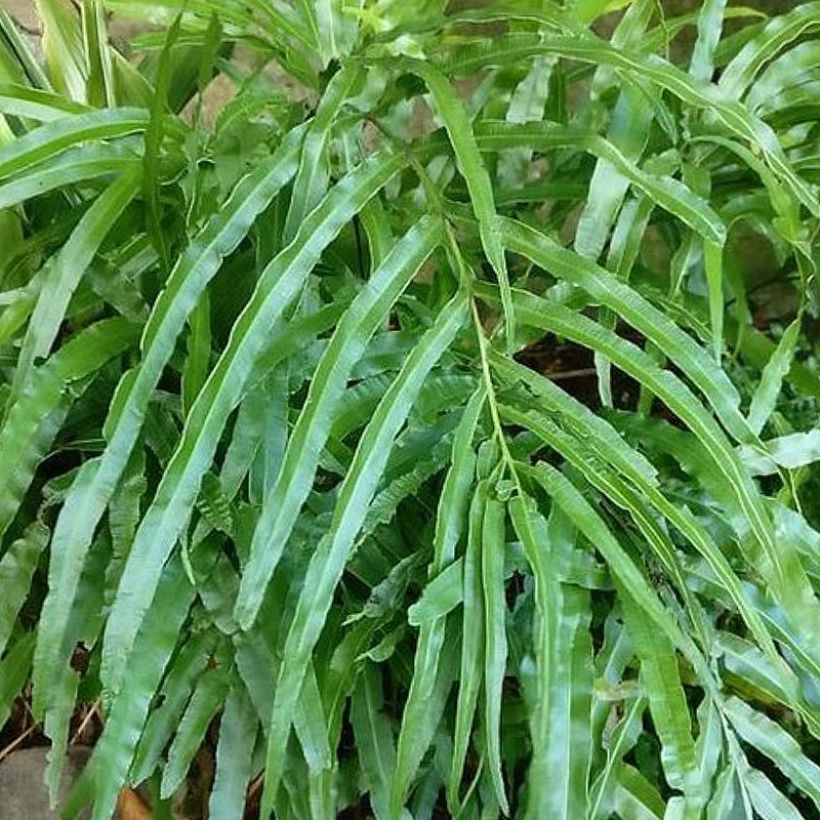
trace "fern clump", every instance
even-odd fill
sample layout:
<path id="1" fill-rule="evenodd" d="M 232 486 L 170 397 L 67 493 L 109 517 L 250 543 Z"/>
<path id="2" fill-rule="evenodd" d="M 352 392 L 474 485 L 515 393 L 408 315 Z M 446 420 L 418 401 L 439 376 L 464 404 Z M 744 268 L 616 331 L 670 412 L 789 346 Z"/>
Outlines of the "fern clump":
<path id="1" fill-rule="evenodd" d="M 54 797 L 77 709 L 90 715 L 95 750 L 63 813 L 109 818 L 123 789 L 149 783 L 158 817 L 181 787 L 199 750 L 213 750 L 210 817 L 332 818 L 350 808 L 373 817 L 700 818 L 815 816 L 820 804 L 820 600 L 818 296 L 818 3 L 803 3 L 779 17 L 707 0 L 693 13 L 665 17 L 657 0 L 537 2 L 195 0 L 155 2 L 39 0 L 41 51 L 0 11 L 0 358 L 0 701 L 4 746 L 25 731 L 52 744 L 46 786 Z M 140 33 L 122 53 L 108 40 L 109 11 L 141 17 Z"/>

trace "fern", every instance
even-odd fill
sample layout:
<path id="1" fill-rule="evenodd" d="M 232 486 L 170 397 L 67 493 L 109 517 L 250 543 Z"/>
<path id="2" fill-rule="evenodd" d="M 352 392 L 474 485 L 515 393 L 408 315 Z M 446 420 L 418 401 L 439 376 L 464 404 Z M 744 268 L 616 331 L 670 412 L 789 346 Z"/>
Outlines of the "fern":
<path id="1" fill-rule="evenodd" d="M 151 0 L 40 0 L 43 64 L 8 14 L 0 12 L 0 576 L 0 707 L 4 742 L 17 739 L 21 697 L 51 744 L 46 784 L 55 799 L 74 710 L 94 703 L 102 716 L 92 758 L 62 812 L 110 818 L 122 790 L 149 781 L 160 812 L 182 785 L 201 746 L 215 746 L 210 816 L 239 819 L 259 801 L 259 816 L 332 818 L 354 805 L 382 820 L 410 817 L 810 817 L 820 811 L 816 758 L 820 732 L 820 526 L 818 320 L 817 3 L 803 3 L 779 17 L 708 0 L 695 13 L 665 17 L 657 0 L 546 2 Z M 151 20 L 124 55 L 108 41 L 108 11 Z M 761 320 L 764 286 L 781 294 L 772 320 Z M 210 96 L 230 85 L 230 100 L 215 108 Z"/>

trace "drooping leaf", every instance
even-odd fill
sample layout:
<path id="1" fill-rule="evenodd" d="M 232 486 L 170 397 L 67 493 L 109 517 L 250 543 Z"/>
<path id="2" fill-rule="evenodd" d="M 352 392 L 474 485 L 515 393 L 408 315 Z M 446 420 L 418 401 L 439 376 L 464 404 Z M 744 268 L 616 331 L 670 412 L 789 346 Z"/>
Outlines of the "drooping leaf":
<path id="1" fill-rule="evenodd" d="M 237 609 L 237 620 L 245 627 L 253 621 L 268 582 L 310 488 L 310 484 L 318 465 L 319 456 L 327 438 L 329 423 L 339 402 L 353 366 L 360 358 L 367 342 L 393 303 L 441 238 L 441 225 L 435 220 L 423 220 L 395 246 L 341 319 L 315 371 L 306 403 L 292 434 L 278 477 L 265 503 L 252 545 L 249 566 L 244 576 Z"/>
<path id="2" fill-rule="evenodd" d="M 450 344 L 465 319 L 465 297 L 459 293 L 448 304 L 414 350 L 377 408 L 357 447 L 356 455 L 342 485 L 334 511 L 332 529 L 319 545 L 311 560 L 306 574 L 304 592 L 300 597 L 286 641 L 284 654 L 290 661 L 280 669 L 268 738 L 268 751 L 263 812 L 269 810 L 278 788 L 282 762 L 278 753 L 290 730 L 293 706 L 302 683 L 308 661 L 327 613 L 331 598 L 371 499 L 394 438 L 403 422 L 428 372 Z"/>
<path id="3" fill-rule="evenodd" d="M 216 756 L 216 770 L 213 790 L 209 802 L 209 813 L 215 817 L 230 817 L 240 815 L 244 808 L 247 790 L 253 771 L 253 754 L 258 728 L 258 719 L 246 691 L 241 683 L 235 681 L 228 695 L 220 725 L 220 733 Z"/>
<path id="4" fill-rule="evenodd" d="M 781 387 L 784 376 L 788 373 L 791 366 L 800 330 L 800 320 L 796 319 L 785 331 L 762 373 L 760 383 L 753 396 L 748 415 L 749 426 L 758 434 L 761 432 L 774 409 Z"/>
<path id="5" fill-rule="evenodd" d="M 442 680 L 440 661 L 446 634 L 446 622 L 442 616 L 462 600 L 463 591 L 459 582 L 463 573 L 462 564 L 454 560 L 458 544 L 464 532 L 470 491 L 474 480 L 475 458 L 472 441 L 485 400 L 484 390 L 480 389 L 473 394 L 463 416 L 453 442 L 451 464 L 442 492 L 437 512 L 433 562 L 430 569 L 432 577 L 421 598 L 407 613 L 411 625 L 421 625 L 414 663 L 413 677 L 403 715 L 397 746 L 396 771 L 392 782 L 391 811 L 397 813 L 433 734 L 435 713 L 429 710 L 428 698 L 436 680 Z M 427 620 L 424 616 L 426 598 L 433 611 Z M 448 601 L 442 606 L 441 597 Z"/>
<path id="6" fill-rule="evenodd" d="M 356 737 L 363 770 L 367 772 L 367 784 L 370 794 L 370 802 L 377 820 L 390 817 L 389 808 L 389 799 L 391 779 L 395 764 L 395 749 L 390 721 L 383 713 L 383 695 L 377 668 L 372 664 L 366 664 L 358 686 L 353 695 L 351 702 L 351 721 Z"/>
<path id="7" fill-rule="evenodd" d="M 15 626 L 15 621 L 29 591 L 32 578 L 36 569 L 39 557 L 47 542 L 50 534 L 47 528 L 39 523 L 34 523 L 23 537 L 13 542 L 0 558 L 0 585 L 5 592 L 0 603 L 0 655 L 1 657 Z"/>
<path id="8" fill-rule="evenodd" d="M 93 204 L 83 216 L 67 242 L 48 266 L 41 287 L 41 292 L 31 316 L 28 331 L 22 343 L 11 396 L 16 399 L 28 381 L 35 361 L 48 355 L 57 336 L 72 295 L 110 229 L 137 191 L 138 183 L 137 168 L 132 168 L 123 173 Z"/>
<path id="9" fill-rule="evenodd" d="M 509 811 L 502 771 L 500 740 L 501 706 L 508 651 L 506 632 L 507 627 L 504 574 L 505 532 L 505 512 L 503 502 L 489 496 L 486 504 L 482 523 L 481 544 L 481 582 L 484 604 L 485 629 L 484 666 L 484 696 L 485 708 L 484 719 L 487 748 L 487 765 L 490 771 L 495 795 L 502 812 L 508 815 Z"/>
<path id="10" fill-rule="evenodd" d="M 473 209 L 478 221 L 482 244 L 487 257 L 497 276 L 504 306 L 507 337 L 511 340 L 515 337 L 515 320 L 509 294 L 509 282 L 506 261 L 497 223 L 492 183 L 477 146 L 470 122 L 455 92 L 444 76 L 429 63 L 413 62 L 407 66 L 422 78 L 427 86 L 446 129 L 456 157 L 459 169 L 467 184 Z"/>
<path id="11" fill-rule="evenodd" d="M 39 462 L 48 452 L 57 433 L 53 420 L 63 415 L 62 408 L 80 393 L 87 380 L 110 359 L 120 354 L 137 341 L 137 329 L 121 319 L 108 319 L 86 328 L 65 344 L 41 366 L 35 369 L 27 388 L 10 408 L 0 431 L 0 535 L 9 527 Z"/>
<path id="12" fill-rule="evenodd" d="M 163 771 L 161 787 L 161 797 L 166 798 L 172 795 L 184 778 L 195 755 L 200 746 L 211 721 L 224 700 L 229 688 L 229 678 L 228 671 L 222 658 L 222 664 L 209 669 L 199 678 L 190 700 L 181 718 L 168 753 L 168 759 Z"/>
<path id="13" fill-rule="evenodd" d="M 84 554 L 137 439 L 150 397 L 173 350 L 174 342 L 198 296 L 217 272 L 223 258 L 238 245 L 258 215 L 296 171 L 296 148 L 301 134 L 297 131 L 269 161 L 239 183 L 225 207 L 205 228 L 177 263 L 166 288 L 159 297 L 145 326 L 141 344 L 143 359 L 139 368 L 128 372 L 122 378 L 106 423 L 107 446 L 99 461 L 86 462 L 77 477 L 56 524 L 52 544 L 53 552 L 61 556 L 60 564 L 51 566 L 49 576 L 50 593 L 45 601 L 42 617 L 45 628 L 40 632 L 35 668 L 35 708 L 39 689 L 37 678 L 46 681 L 59 660 L 59 615 L 73 600 Z"/>
<path id="14" fill-rule="evenodd" d="M 34 632 L 27 632 L 18 638 L 0 662 L 0 722 L 4 725 L 10 713 L 14 699 L 19 696 L 26 682 L 30 671 L 34 649 L 35 636 Z"/>
<path id="15" fill-rule="evenodd" d="M 723 705 L 723 709 L 735 729 L 743 740 L 753 745 L 773 761 L 790 780 L 794 784 L 810 797 L 816 806 L 820 806 L 820 790 L 818 786 L 819 767 L 803 754 L 799 746 L 789 734 L 774 722 L 761 713 L 757 712 L 737 697 L 731 697 Z"/>

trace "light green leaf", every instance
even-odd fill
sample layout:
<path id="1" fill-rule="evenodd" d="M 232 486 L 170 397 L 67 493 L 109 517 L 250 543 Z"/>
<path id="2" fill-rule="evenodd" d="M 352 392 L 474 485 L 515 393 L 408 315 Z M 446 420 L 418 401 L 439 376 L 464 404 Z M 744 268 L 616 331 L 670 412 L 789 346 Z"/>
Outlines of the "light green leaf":
<path id="1" fill-rule="evenodd" d="M 81 114 L 91 111 L 87 106 L 50 91 L 18 84 L 0 84 L 0 112 L 43 122 L 59 119 L 70 114 Z"/>
<path id="2" fill-rule="evenodd" d="M 108 445 L 98 461 L 89 461 L 84 464 L 59 515 L 52 540 L 52 554 L 61 556 L 59 565 L 53 562 L 49 572 L 49 593 L 44 604 L 35 665 L 34 704 L 37 713 L 38 691 L 59 662 L 61 614 L 73 601 L 84 556 L 97 525 L 125 468 L 140 431 L 150 398 L 173 351 L 175 341 L 199 296 L 220 267 L 222 259 L 236 248 L 256 218 L 296 171 L 297 149 L 301 131 L 297 129 L 272 158 L 240 182 L 223 208 L 204 228 L 177 262 L 166 287 L 156 301 L 143 332 L 142 343 L 143 359 L 138 369 L 129 371 L 123 376 L 111 406 L 104 430 Z"/>
<path id="3" fill-rule="evenodd" d="M 538 512 L 534 501 L 528 497 L 514 496 L 509 503 L 510 514 L 535 578 L 538 618 L 535 639 L 537 692 L 536 707 L 530 721 L 533 752 L 528 774 L 527 817 L 536 818 L 557 812 L 559 816 L 571 816 L 574 811 L 582 811 L 586 800 L 586 781 L 591 749 L 590 720 L 591 675 L 588 602 L 587 594 L 581 590 L 558 584 L 554 569 L 558 556 L 572 549 L 572 533 L 567 521 L 554 509 L 549 525 Z"/>
<path id="4" fill-rule="evenodd" d="M 580 255 L 595 259 L 599 257 L 608 237 L 609 231 L 628 189 L 629 178 L 620 173 L 606 158 L 600 157 L 590 180 L 586 204 L 579 220 L 574 241 L 574 248 Z M 625 161 L 636 163 L 646 146 L 653 117 L 652 109 L 641 90 L 630 83 L 622 89 L 612 114 L 612 118 L 606 139 L 622 153 Z"/>
<path id="5" fill-rule="evenodd" d="M 55 804 L 58 798 L 61 775 L 66 754 L 72 718 L 76 707 L 76 697 L 79 690 L 80 675 L 67 661 L 57 672 L 50 688 L 44 723 L 44 732 L 51 741 L 44 781 L 48 789 L 51 803 Z M 101 612 L 104 600 L 104 581 L 105 565 L 110 555 L 106 537 L 100 537 L 91 550 L 82 572 L 79 584 L 78 595 L 70 611 L 66 613 L 65 646 L 72 650 L 79 645 L 92 646 L 96 641 L 102 625 Z"/>
<path id="6" fill-rule="evenodd" d="M 509 282 L 503 244 L 498 229 L 492 182 L 480 154 L 470 121 L 461 102 L 446 77 L 431 64 L 418 61 L 407 61 L 407 67 L 423 79 L 429 90 L 438 113 L 443 123 L 455 153 L 459 170 L 467 185 L 473 210 L 478 221 L 481 240 L 485 253 L 497 276 L 501 292 L 505 315 L 507 337 L 510 344 L 515 337 L 515 319 L 509 294 Z"/>
<path id="7" fill-rule="evenodd" d="M 161 795 L 164 800 L 174 793 L 185 777 L 194 757 L 201 745 L 210 722 L 221 706 L 229 690 L 230 680 L 224 657 L 217 660 L 217 665 L 207 670 L 198 680 L 190 700 L 181 718 L 168 754 L 167 762 L 163 768 L 161 787 Z"/>
<path id="8" fill-rule="evenodd" d="M 341 109 L 364 80 L 363 67 L 352 62 L 334 75 L 327 87 L 317 109 L 315 118 L 306 133 L 302 148 L 299 169 L 295 179 L 283 235 L 284 242 L 292 241 L 304 219 L 320 200 L 325 193 L 330 176 L 330 163 L 328 155 L 332 127 Z"/>
<path id="9" fill-rule="evenodd" d="M 252 371 L 265 345 L 269 331 L 296 296 L 323 250 L 361 207 L 401 169 L 406 159 L 389 154 L 373 156 L 338 184 L 302 224 L 296 238 L 269 263 L 259 280 L 253 294 L 236 322 L 228 345 L 213 368 L 188 417 L 179 443 L 139 529 L 106 628 L 101 674 L 108 690 L 117 692 L 122 682 L 122 672 L 140 622 L 161 574 L 163 564 L 188 521 L 203 475 L 209 466 L 228 416 L 242 396 Z M 252 620 L 252 614 L 240 607 L 237 620 L 246 628 Z M 246 601 L 246 589 L 240 588 L 239 602 Z"/>
<path id="10" fill-rule="evenodd" d="M 748 415 L 748 423 L 756 434 L 760 434 L 774 409 L 780 393 L 783 380 L 791 367 L 801 328 L 801 320 L 799 316 L 786 329 L 763 370 L 758 387 L 753 395 Z"/>
<path id="11" fill-rule="evenodd" d="M 10 178 L 0 185 L 0 207 L 9 207 L 23 203 L 27 200 L 54 190 L 118 172 L 125 172 L 139 161 L 132 147 L 124 141 L 69 148 L 64 152 Z"/>
<path id="12" fill-rule="evenodd" d="M 86 102 L 86 80 L 88 72 L 88 61 L 84 46 L 80 16 L 74 6 L 61 0 L 37 0 L 37 6 L 43 26 L 43 50 L 49 77 L 56 90 L 74 100 L 81 102 Z"/>
<path id="13" fill-rule="evenodd" d="M 391 722 L 383 710 L 383 692 L 380 672 L 374 664 L 366 663 L 358 685 L 352 696 L 350 717 L 357 743 L 357 748 L 367 787 L 370 793 L 370 804 L 377 820 L 386 820 L 390 818 L 389 801 L 392 774 L 395 767 L 396 753 Z"/>
<path id="14" fill-rule="evenodd" d="M 780 467 L 791 470 L 806 466 L 820 460 L 820 428 L 804 433 L 795 433 L 764 441 L 761 448 L 754 448 L 748 445 L 741 446 L 738 451 L 741 459 L 752 475 L 766 475 L 776 473 Z"/>
<path id="15" fill-rule="evenodd" d="M 714 57 L 716 48 L 721 36 L 727 0 L 706 0 L 702 3 L 697 20 L 697 37 L 690 62 L 689 73 L 693 79 L 701 81 L 710 81 L 714 72 Z"/>
<path id="16" fill-rule="evenodd" d="M 704 393 L 729 431 L 740 441 L 751 441 L 752 433 L 739 411 L 739 393 L 724 372 L 694 340 L 635 290 L 592 262 L 562 248 L 542 233 L 510 220 L 503 220 L 502 227 L 505 242 L 510 249 L 523 254 L 558 277 L 581 287 L 592 297 L 608 307 L 651 340 L 671 359 L 682 368 Z"/>
<path id="17" fill-rule="evenodd" d="M 720 244 L 705 240 L 703 249 L 704 263 L 709 299 L 710 324 L 712 331 L 712 346 L 715 360 L 720 363 L 723 348 L 724 328 L 724 317 L 723 270 L 722 266 L 723 248 Z"/>
<path id="18" fill-rule="evenodd" d="M 107 109 L 65 117 L 39 127 L 0 148 L 0 179 L 28 170 L 37 164 L 54 157 L 73 145 L 86 141 L 122 137 L 143 131 L 148 125 L 148 114 L 141 108 L 124 108 Z"/>
<path id="19" fill-rule="evenodd" d="M 605 14 L 617 11 L 630 4 L 633 0 L 574 0 L 571 4 L 572 14 L 583 23 L 587 24 L 591 23 L 599 17 Z"/>
<path id="20" fill-rule="evenodd" d="M 460 559 L 455 560 L 456 549 L 464 533 L 475 469 L 473 440 L 485 400 L 485 391 L 480 387 L 470 399 L 457 429 L 452 448 L 451 462 L 438 504 L 434 540 L 434 558 L 430 567 L 431 579 L 418 602 L 408 609 L 409 624 L 421 626 L 415 655 L 413 674 L 402 719 L 398 741 L 396 769 L 391 788 L 391 811 L 395 814 L 399 809 L 433 734 L 435 713 L 429 709 L 429 693 L 443 677 L 440 668 L 440 656 L 445 643 L 446 622 L 443 616 L 462 601 L 463 565 Z"/>
<path id="21" fill-rule="evenodd" d="M 504 815 L 509 813 L 501 765 L 500 730 L 502 697 L 508 652 L 506 632 L 507 612 L 505 598 L 505 510 L 503 502 L 488 496 L 484 512 L 481 543 L 481 581 L 484 603 L 485 628 L 484 669 L 484 721 L 487 749 L 487 761 L 496 798 Z"/>
<path id="22" fill-rule="evenodd" d="M 569 481 L 552 466 L 541 461 L 535 468 L 526 467 L 526 472 L 543 487 L 565 513 L 592 542 L 607 561 L 613 574 L 621 583 L 640 608 L 669 639 L 673 645 L 680 649 L 700 672 L 704 672 L 705 662 L 688 635 L 684 633 L 670 613 L 666 610 L 647 581 L 609 530 L 605 522 Z M 708 685 L 711 675 L 706 673 L 702 682 Z"/>
<path id="23" fill-rule="evenodd" d="M 278 788 L 282 770 L 280 751 L 289 736 L 293 710 L 310 657 L 325 621 L 334 590 L 340 578 L 387 460 L 393 441 L 405 419 L 429 371 L 451 343 L 466 317 L 466 300 L 463 294 L 457 294 L 440 313 L 435 323 L 420 340 L 377 408 L 360 441 L 352 464 L 339 491 L 330 531 L 322 540 L 311 558 L 300 597 L 285 644 L 284 655 L 290 661 L 280 669 L 269 730 L 263 813 L 270 810 Z"/>
<path id="24" fill-rule="evenodd" d="M 488 491 L 487 482 L 485 478 L 479 482 L 472 498 L 468 514 L 467 541 L 463 563 L 463 591 L 462 634 L 459 682 L 453 741 L 453 751 L 447 791 L 448 808 L 453 815 L 461 804 L 460 787 L 482 680 L 482 672 L 484 665 L 484 633 L 485 623 L 481 573 L 481 540 L 483 532 L 483 521 Z"/>
<path id="25" fill-rule="evenodd" d="M 808 40 L 794 46 L 769 63 L 763 72 L 750 89 L 745 101 L 750 109 L 759 113 L 761 109 L 772 111 L 778 108 L 778 97 L 783 101 L 787 100 L 790 92 L 798 94 L 801 86 L 805 88 L 811 84 L 811 77 L 815 77 L 818 64 L 818 53 L 820 49 L 816 40 Z"/>
<path id="26" fill-rule="evenodd" d="M 820 213 L 820 207 L 811 187 L 796 174 L 786 159 L 774 133 L 766 124 L 752 115 L 745 107 L 733 100 L 727 100 L 722 90 L 714 85 L 695 82 L 681 70 L 654 54 L 644 55 L 619 49 L 593 36 L 544 36 L 520 33 L 496 36 L 490 40 L 469 45 L 457 50 L 442 63 L 447 73 L 472 74 L 487 66 L 503 65 L 541 54 L 552 54 L 597 64 L 603 63 L 664 88 L 690 106 L 710 110 L 729 131 L 759 147 L 771 170 L 779 175 L 801 202 L 814 214 Z"/>
<path id="27" fill-rule="evenodd" d="M 34 650 L 35 636 L 34 632 L 26 632 L 16 640 L 7 653 L 0 661 L 0 726 L 4 726 L 10 713 L 13 702 L 20 694 L 29 676 Z"/>
<path id="28" fill-rule="evenodd" d="M 527 816 L 533 819 L 542 816 L 542 812 L 561 817 L 582 816 L 587 805 L 591 744 L 592 647 L 589 630 L 591 617 L 589 593 L 579 587 L 561 584 L 557 602 L 552 602 L 554 619 L 543 635 L 546 674 L 543 684 L 544 701 L 538 724 L 538 744 L 543 752 L 538 765 L 531 773 L 530 783 L 537 786 L 527 807 Z M 554 508 L 548 521 L 546 534 L 549 553 L 554 557 L 570 551 L 574 544 L 575 534 L 574 521 Z M 536 778 L 548 771 L 549 779 L 536 785 Z"/>
<path id="29" fill-rule="evenodd" d="M 745 44 L 742 50 L 731 60 L 722 73 L 719 82 L 719 88 L 728 98 L 739 99 L 751 84 L 761 67 L 786 46 L 804 33 L 820 26 L 820 3 L 810 2 L 800 4 L 787 13 L 772 19 L 758 34 Z"/>
<path id="30" fill-rule="evenodd" d="M 692 192 L 685 184 L 671 177 L 651 174 L 639 168 L 618 146 L 585 128 L 561 126 L 551 122 L 515 124 L 485 119 L 475 130 L 478 147 L 483 151 L 495 150 L 517 146 L 527 146 L 538 150 L 560 146 L 580 148 L 600 158 L 656 203 L 679 218 L 706 239 L 721 244 L 725 241 L 726 229 L 717 213 L 703 199 Z M 600 238 L 589 237 L 588 245 L 585 235 L 587 229 L 585 223 L 583 228 L 579 225 L 580 247 L 592 254 L 600 243 Z M 614 202 L 605 206 L 607 212 L 618 205 L 617 197 Z M 609 217 L 602 213 L 605 223 Z"/>
<path id="31" fill-rule="evenodd" d="M 712 798 L 707 807 L 707 820 L 721 820 L 734 814 L 737 801 L 737 781 L 734 766 L 728 765 L 722 771 L 718 777 Z"/>
<path id="32" fill-rule="evenodd" d="M 617 815 L 625 820 L 661 820 L 665 814 L 665 805 L 654 786 L 634 767 L 624 764 L 619 767 L 617 774 L 617 784 L 614 796 L 614 805 Z"/>
<path id="33" fill-rule="evenodd" d="M 794 550 L 788 545 L 775 544 L 774 529 L 760 496 L 738 458 L 710 416 L 687 389 L 669 372 L 659 370 L 653 360 L 642 351 L 582 316 L 558 304 L 528 295 L 524 298 L 517 290 L 514 297 L 521 322 L 548 329 L 594 350 L 599 350 L 639 381 L 651 385 L 652 390 L 688 425 L 703 443 L 710 462 L 725 480 L 725 486 L 743 512 L 744 532 L 742 547 L 749 551 L 750 561 L 768 577 L 773 590 L 797 626 L 807 634 L 813 634 L 818 616 L 818 606 L 804 570 Z M 535 298 L 539 307 L 532 311 L 528 305 Z"/>
<path id="34" fill-rule="evenodd" d="M 439 220 L 424 218 L 400 240 L 360 292 L 339 323 L 314 373 L 307 399 L 291 436 L 278 477 L 266 500 L 253 539 L 248 567 L 243 575 L 236 615 L 238 621 L 244 628 L 253 622 L 270 579 L 301 508 L 310 490 L 321 452 L 327 441 L 330 423 L 339 405 L 353 366 L 361 358 L 368 341 L 418 269 L 441 239 L 442 229 Z"/>
<path id="35" fill-rule="evenodd" d="M 425 588 L 419 600 L 408 609 L 408 621 L 411 626 L 424 626 L 432 623 L 446 615 L 462 602 L 463 596 L 462 582 L 463 568 L 463 561 L 459 558 L 451 563 L 437 576 L 430 581 Z"/>
<path id="36" fill-rule="evenodd" d="M 48 265 L 41 287 L 41 291 L 30 320 L 28 330 L 22 344 L 12 389 L 12 398 L 16 400 L 30 379 L 35 360 L 47 356 L 58 334 L 71 298 L 78 286 L 83 275 L 97 253 L 107 234 L 139 189 L 139 170 L 135 167 L 124 172 L 88 209 L 67 241 Z"/>
<path id="37" fill-rule="evenodd" d="M 661 744 L 661 759 L 667 781 L 673 788 L 683 791 L 691 801 L 692 808 L 705 805 L 705 794 L 692 793 L 697 783 L 695 747 L 689 712 L 680 678 L 677 659 L 669 639 L 661 632 L 657 631 L 627 594 L 621 600 L 630 637 L 640 660 L 640 679 L 648 698 L 650 710 Z"/>
<path id="38" fill-rule="evenodd" d="M 239 682 L 234 682 L 227 698 L 220 725 L 220 731 L 216 754 L 216 767 L 214 783 L 209 802 L 209 813 L 213 818 L 241 816 L 245 807 L 247 790 L 253 771 L 253 754 L 258 728 L 258 718 L 244 686 Z"/>
<path id="39" fill-rule="evenodd" d="M 753 710 L 746 702 L 736 697 L 730 697 L 722 703 L 721 707 L 732 725 L 744 741 L 754 746 L 774 763 L 790 781 L 812 799 L 816 806 L 820 809 L 820 768 L 805 755 L 796 740 L 777 723 L 761 712 Z"/>
<path id="40" fill-rule="evenodd" d="M 755 769 L 749 769 L 743 773 L 743 783 L 748 792 L 756 813 L 764 820 L 803 820 L 803 817 L 791 801 L 779 791 L 763 773 Z"/>
<path id="41" fill-rule="evenodd" d="M 184 414 L 188 415 L 207 377 L 209 369 L 212 346 L 210 308 L 210 302 L 207 293 L 204 293 L 189 319 L 189 329 L 187 341 L 187 356 L 181 382 L 183 409 Z"/>
<path id="42" fill-rule="evenodd" d="M 12 634 L 17 616 L 28 595 L 32 579 L 41 553 L 47 544 L 50 532 L 44 525 L 36 522 L 31 525 L 23 536 L 12 543 L 0 558 L 0 589 L 4 590 L 0 603 L 0 655 L 1 657 Z"/>
<path id="43" fill-rule="evenodd" d="M 608 743 L 606 764 L 590 790 L 590 800 L 592 804 L 587 813 L 587 817 L 593 818 L 605 815 L 612 801 L 609 792 L 615 788 L 615 772 L 620 767 L 623 757 L 634 747 L 639 735 L 646 706 L 645 698 L 636 698 L 632 703 L 624 708 L 624 715 L 610 735 Z"/>
<path id="44" fill-rule="evenodd" d="M 138 651 L 134 653 L 128 671 L 129 685 L 112 704 L 103 733 L 97 744 L 87 769 L 95 785 L 94 820 L 104 820 L 111 816 L 120 787 L 126 783 L 135 751 L 154 693 L 158 689 L 165 669 L 171 658 L 194 597 L 194 591 L 179 559 L 173 559 L 168 565 L 148 616 L 144 622 L 138 641 Z M 203 570 L 213 558 L 213 552 L 202 552 Z"/>
<path id="45" fill-rule="evenodd" d="M 215 643 L 215 636 L 211 633 L 203 633 L 190 639 L 171 663 L 160 691 L 162 702 L 148 717 L 137 747 L 129 775 L 129 782 L 136 784 L 141 783 L 153 774 L 160 761 L 161 756 L 172 736 L 198 678 L 205 670 Z"/>
<path id="46" fill-rule="evenodd" d="M 763 621 L 743 589 L 731 566 L 709 534 L 687 510 L 676 507 L 632 466 L 628 458 L 624 458 L 615 446 L 619 439 L 614 429 L 602 435 L 606 426 L 594 414 L 556 387 L 548 389 L 548 383 L 517 365 L 505 363 L 509 373 L 514 373 L 531 386 L 548 412 L 560 416 L 563 424 L 575 433 L 575 441 L 564 433 L 544 415 L 532 411 L 524 413 L 508 406 L 502 408 L 502 414 L 506 419 L 530 429 L 576 467 L 591 484 L 603 492 L 620 507 L 629 511 L 642 534 L 677 585 L 695 623 L 699 621 L 699 609 L 689 590 L 673 544 L 641 500 L 617 474 L 604 466 L 599 457 L 617 466 L 618 471 L 632 480 L 658 512 L 667 517 L 705 558 L 721 581 L 755 636 L 771 658 L 778 657 L 773 642 Z M 583 452 L 589 444 L 598 453 L 598 457 Z M 697 632 L 704 639 L 700 627 Z"/>
<path id="47" fill-rule="evenodd" d="M 0 535 L 10 525 L 35 473 L 38 463 L 49 451 L 70 402 L 81 394 L 89 376 L 93 376 L 107 361 L 123 352 L 136 342 L 138 329 L 121 319 L 107 319 L 90 326 L 69 340 L 42 365 L 34 370 L 27 389 L 11 406 L 0 431 Z"/>

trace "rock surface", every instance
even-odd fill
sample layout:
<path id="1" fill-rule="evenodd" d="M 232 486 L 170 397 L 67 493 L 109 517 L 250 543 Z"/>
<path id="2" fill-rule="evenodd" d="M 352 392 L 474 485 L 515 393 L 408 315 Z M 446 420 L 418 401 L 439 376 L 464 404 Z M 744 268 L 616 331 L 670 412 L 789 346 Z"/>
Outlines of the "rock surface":
<path id="1" fill-rule="evenodd" d="M 49 810 L 48 797 L 43 781 L 48 749 L 44 747 L 35 747 L 14 752 L 0 763 L 0 817 L 4 820 L 56 820 L 59 816 L 59 812 Z M 60 789 L 60 802 L 66 798 L 74 781 L 81 771 L 89 756 L 91 750 L 83 747 L 71 747 L 64 765 Z"/>

